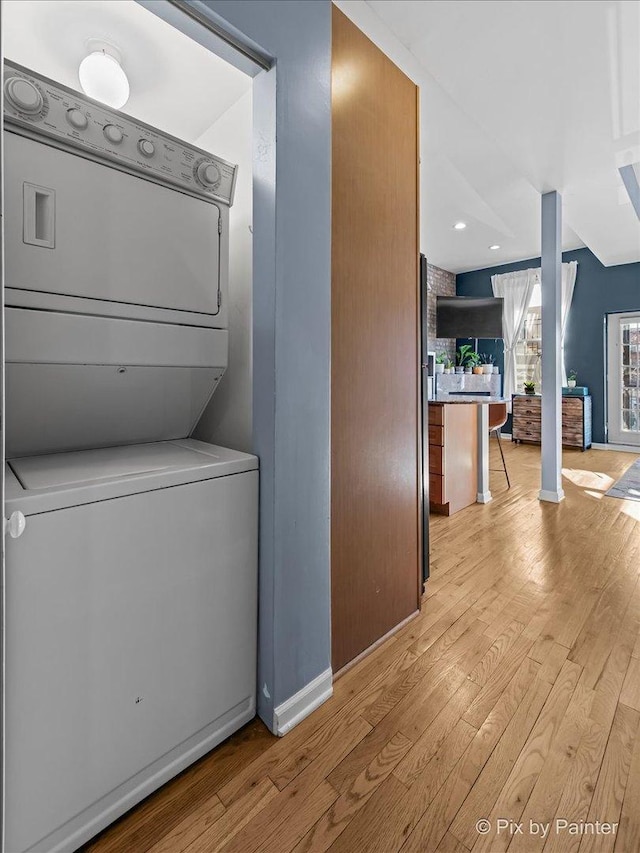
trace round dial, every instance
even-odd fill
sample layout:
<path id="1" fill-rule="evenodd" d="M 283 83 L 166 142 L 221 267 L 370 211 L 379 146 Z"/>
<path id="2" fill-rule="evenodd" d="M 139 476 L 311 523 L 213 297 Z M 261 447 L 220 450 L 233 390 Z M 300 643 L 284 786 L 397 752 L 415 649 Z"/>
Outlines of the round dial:
<path id="1" fill-rule="evenodd" d="M 123 133 L 117 126 L 110 124 L 106 124 L 103 129 L 103 133 L 107 140 L 114 144 L 118 144 L 122 142 L 123 138 Z"/>
<path id="2" fill-rule="evenodd" d="M 13 77 L 8 79 L 5 85 L 5 93 L 8 101 L 15 109 L 28 114 L 37 114 L 42 108 L 44 103 L 42 95 L 36 86 L 24 78 L 18 77 Z"/>
<path id="3" fill-rule="evenodd" d="M 155 153 L 155 146 L 150 140 L 142 138 L 138 142 L 138 149 L 143 156 L 148 157 L 153 157 Z"/>
<path id="4" fill-rule="evenodd" d="M 215 187 L 221 182 L 221 174 L 219 168 L 214 163 L 203 161 L 198 165 L 196 174 L 200 182 L 206 187 Z"/>
<path id="5" fill-rule="evenodd" d="M 88 125 L 88 120 L 85 114 L 80 109 L 72 108 L 67 111 L 67 120 L 73 127 L 79 130 L 85 129 Z"/>

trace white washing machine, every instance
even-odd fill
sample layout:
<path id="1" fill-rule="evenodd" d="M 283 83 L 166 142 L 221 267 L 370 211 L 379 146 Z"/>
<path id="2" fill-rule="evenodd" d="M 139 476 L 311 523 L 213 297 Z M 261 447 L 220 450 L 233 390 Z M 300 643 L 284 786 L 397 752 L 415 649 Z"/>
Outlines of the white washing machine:
<path id="1" fill-rule="evenodd" d="M 6 538 L 6 697 L 5 804 L 6 851 L 72 851 L 134 804 L 252 718 L 255 712 L 257 513 L 258 479 L 255 457 L 188 440 L 17 458 L 8 463 L 6 512 L 24 514 L 26 528 L 18 539 Z"/>
<path id="2" fill-rule="evenodd" d="M 254 716 L 256 675 L 258 462 L 255 457 L 189 439 L 227 364 L 228 211 L 233 195 L 236 167 L 12 63 L 5 64 L 6 473 L 5 668 L 4 830 L 7 853 L 72 851 Z"/>

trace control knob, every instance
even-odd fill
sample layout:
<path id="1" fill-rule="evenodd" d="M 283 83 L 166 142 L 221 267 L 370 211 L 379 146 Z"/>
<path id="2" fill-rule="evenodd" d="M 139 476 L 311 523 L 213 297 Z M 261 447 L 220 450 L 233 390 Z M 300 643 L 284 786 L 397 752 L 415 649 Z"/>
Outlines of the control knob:
<path id="1" fill-rule="evenodd" d="M 219 168 L 214 163 L 203 161 L 198 165 L 196 173 L 199 180 L 205 187 L 215 187 L 220 183 L 221 175 Z"/>
<path id="2" fill-rule="evenodd" d="M 88 125 L 88 120 L 85 114 L 80 110 L 76 108 L 67 109 L 67 120 L 75 129 L 80 130 L 86 129 Z"/>
<path id="3" fill-rule="evenodd" d="M 110 124 L 106 124 L 103 129 L 103 133 L 107 140 L 113 144 L 120 144 L 123 139 L 123 132 L 117 126 Z"/>
<path id="4" fill-rule="evenodd" d="M 155 153 L 155 146 L 151 141 L 147 139 L 141 138 L 138 142 L 138 149 L 141 154 L 146 157 L 153 157 Z"/>
<path id="5" fill-rule="evenodd" d="M 7 80 L 5 86 L 5 93 L 8 101 L 14 108 L 24 113 L 31 114 L 35 114 L 39 113 L 43 106 L 43 98 L 38 88 L 29 81 L 20 77 L 12 77 Z"/>

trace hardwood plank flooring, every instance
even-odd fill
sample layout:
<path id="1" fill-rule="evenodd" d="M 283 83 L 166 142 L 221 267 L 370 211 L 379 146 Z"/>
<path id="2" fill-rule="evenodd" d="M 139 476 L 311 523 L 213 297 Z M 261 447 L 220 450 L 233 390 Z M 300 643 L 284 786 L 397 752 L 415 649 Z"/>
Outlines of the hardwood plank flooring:
<path id="1" fill-rule="evenodd" d="M 85 853 L 378 853 L 534 853 L 640 853 L 640 504 L 603 497 L 605 490 L 635 459 L 627 453 L 564 451 L 566 501 L 556 506 L 538 502 L 539 448 L 503 443 L 513 486 L 507 491 L 502 473 L 492 473 L 493 503 L 470 507 L 451 517 L 431 517 L 431 570 L 420 615 L 335 682 L 333 697 L 283 739 L 273 738 L 257 719 L 115 823 L 85 847 Z M 616 832 L 595 834 L 596 821 L 619 825 Z M 485 834 L 475 828 L 481 818 L 492 824 Z M 500 468 L 496 448 L 492 445 L 492 468 Z M 587 825 L 573 833 L 562 822 Z M 550 827 L 532 832 L 531 821 Z"/>

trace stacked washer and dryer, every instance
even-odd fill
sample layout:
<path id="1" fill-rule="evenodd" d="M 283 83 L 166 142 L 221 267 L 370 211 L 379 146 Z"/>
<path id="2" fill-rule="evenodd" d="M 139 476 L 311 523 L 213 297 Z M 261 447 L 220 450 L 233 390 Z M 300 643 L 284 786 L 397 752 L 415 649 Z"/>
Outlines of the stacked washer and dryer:
<path id="1" fill-rule="evenodd" d="M 6 411 L 6 507 L 4 828 L 7 853 L 71 851 L 255 715 L 258 464 L 256 458 L 189 438 L 226 368 L 228 353 L 227 305 L 229 221 L 236 167 L 20 66 L 6 62 L 4 87 Z"/>

